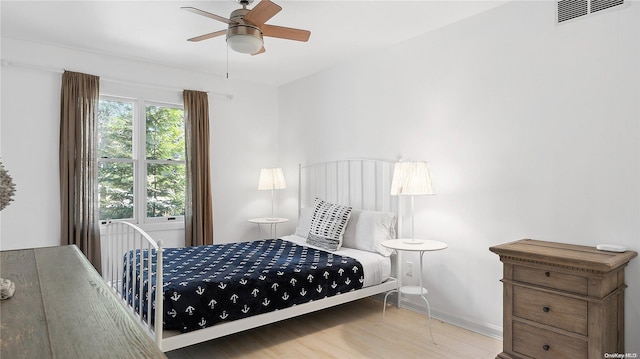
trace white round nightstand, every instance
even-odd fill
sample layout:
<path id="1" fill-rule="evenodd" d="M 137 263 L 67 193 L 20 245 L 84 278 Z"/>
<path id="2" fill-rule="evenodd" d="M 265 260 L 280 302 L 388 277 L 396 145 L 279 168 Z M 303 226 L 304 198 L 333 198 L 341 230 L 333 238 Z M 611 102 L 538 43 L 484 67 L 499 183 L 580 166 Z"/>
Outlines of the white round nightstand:
<path id="1" fill-rule="evenodd" d="M 272 218 L 260 217 L 262 218 L 257 218 L 249 219 L 248 221 L 252 223 L 254 223 L 258 225 L 258 230 L 260 227 L 260 225 L 267 224 L 271 226 L 270 229 L 270 234 L 274 240 L 275 239 L 277 238 L 277 224 L 284 223 L 289 221 L 289 219 L 285 218 Z"/>
<path id="2" fill-rule="evenodd" d="M 411 239 L 395 239 L 382 242 L 382 246 L 399 251 L 411 251 L 420 253 L 420 261 L 419 284 L 418 286 L 404 286 L 400 285 L 397 289 L 388 292 L 384 298 L 383 317 L 386 309 L 386 303 L 388 295 L 395 292 L 399 293 L 399 296 L 403 294 L 412 295 L 419 295 L 424 301 L 426 305 L 429 321 L 429 333 L 433 342 L 435 343 L 431 330 L 431 324 L 430 305 L 426 297 L 425 297 L 428 291 L 423 284 L 423 256 L 425 252 L 442 250 L 448 247 L 446 243 L 434 240 L 424 240 L 420 239 L 413 243 Z M 396 275 L 401 279 L 401 273 L 400 269 L 401 265 L 399 258 L 397 258 L 397 271 Z"/>

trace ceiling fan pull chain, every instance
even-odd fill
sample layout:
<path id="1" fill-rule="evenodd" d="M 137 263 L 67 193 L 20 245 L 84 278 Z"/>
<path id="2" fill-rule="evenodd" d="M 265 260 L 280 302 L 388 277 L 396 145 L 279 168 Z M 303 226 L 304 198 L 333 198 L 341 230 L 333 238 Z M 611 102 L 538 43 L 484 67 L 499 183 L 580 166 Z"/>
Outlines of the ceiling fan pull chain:
<path id="1" fill-rule="evenodd" d="M 229 46 L 227 42 L 226 49 L 226 77 L 228 80 L 229 76 Z"/>

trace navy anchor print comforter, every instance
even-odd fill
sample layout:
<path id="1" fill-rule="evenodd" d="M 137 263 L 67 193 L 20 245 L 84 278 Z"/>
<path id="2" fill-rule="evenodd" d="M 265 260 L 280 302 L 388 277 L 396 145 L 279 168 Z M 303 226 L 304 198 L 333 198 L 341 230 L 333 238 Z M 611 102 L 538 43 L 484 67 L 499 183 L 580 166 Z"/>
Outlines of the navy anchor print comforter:
<path id="1" fill-rule="evenodd" d="M 364 279 L 362 265 L 355 259 L 299 245 L 278 239 L 207 246 L 165 249 L 163 259 L 164 299 L 164 328 L 186 332 L 210 326 L 223 321 L 230 321 L 284 308 L 362 288 Z M 143 283 L 143 297 L 147 298 L 147 280 L 144 268 L 149 265 L 148 251 L 136 250 L 125 255 L 130 264 L 123 279 L 123 288 L 129 292 L 129 297 L 137 308 L 141 304 L 134 293 L 132 275 L 136 275 L 136 287 Z M 151 264 L 155 278 L 155 250 L 151 256 Z M 145 315 L 147 303 L 144 299 L 142 303 Z M 151 298 L 155 300 L 154 287 Z"/>

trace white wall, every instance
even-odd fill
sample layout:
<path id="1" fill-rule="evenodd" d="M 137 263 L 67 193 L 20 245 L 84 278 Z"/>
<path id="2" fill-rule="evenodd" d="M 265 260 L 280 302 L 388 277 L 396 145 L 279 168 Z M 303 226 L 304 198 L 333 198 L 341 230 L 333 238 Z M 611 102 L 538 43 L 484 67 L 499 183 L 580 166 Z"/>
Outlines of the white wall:
<path id="1" fill-rule="evenodd" d="M 438 317 L 489 333 L 499 334 L 502 326 L 502 268 L 498 256 L 489 251 L 490 246 L 525 238 L 590 245 L 613 242 L 640 251 L 640 3 L 634 2 L 561 25 L 554 24 L 554 2 L 517 2 L 506 5 L 378 53 L 280 87 L 280 157 L 288 172 L 294 172 L 296 164 L 343 158 L 398 158 L 431 161 L 437 196 L 416 198 L 416 235 L 448 242 L 449 249 L 426 255 L 425 279 L 430 290 L 429 299 Z M 626 351 L 640 353 L 640 263 L 637 257 L 627 268 Z M 295 202 L 290 195 L 284 202 L 289 216 L 295 216 Z"/>
<path id="2" fill-rule="evenodd" d="M 17 190 L 13 203 L 1 212 L 2 220 L 0 250 L 60 245 L 58 159 L 60 85 L 62 68 L 101 76 L 101 92 L 114 95 L 143 96 L 149 100 L 182 103 L 182 89 L 209 91 L 213 198 L 214 204 L 214 242 L 228 242 L 254 239 L 257 234 L 254 226 L 247 222 L 248 218 L 261 216 L 270 211 L 270 198 L 256 190 L 260 167 L 274 166 L 277 158 L 278 95 L 276 88 L 228 80 L 220 77 L 100 54 L 40 45 L 2 38 L 2 94 L 1 151 L 3 163 L 13 177 Z M 163 230 L 166 226 L 148 228 L 151 234 L 166 241 L 171 247 L 183 244 L 183 227 Z M 234 95 L 231 100 L 215 93 L 226 93 Z"/>

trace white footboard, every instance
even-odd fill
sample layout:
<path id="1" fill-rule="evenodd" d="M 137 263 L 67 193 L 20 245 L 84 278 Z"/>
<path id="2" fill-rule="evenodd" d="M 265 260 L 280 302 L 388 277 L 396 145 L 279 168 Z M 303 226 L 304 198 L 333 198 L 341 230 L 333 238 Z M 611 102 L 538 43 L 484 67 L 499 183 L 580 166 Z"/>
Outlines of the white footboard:
<path id="1" fill-rule="evenodd" d="M 121 221 L 110 221 L 107 225 L 107 236 L 102 238 L 102 249 L 105 254 L 102 269 L 102 275 L 107 284 L 126 306 L 143 329 L 155 342 L 161 349 L 163 313 L 162 254 L 162 246 L 161 241 L 156 241 L 140 228 L 133 224 Z M 148 261 L 143 261 L 142 253 L 139 261 L 134 254 L 131 260 L 125 260 L 125 256 L 127 257 L 136 250 L 145 251 L 149 254 L 156 252 L 156 264 L 157 272 L 153 283 L 152 278 L 152 267 L 150 257 Z M 132 275 L 131 282 L 127 286 L 132 288 L 131 293 L 123 287 L 125 273 L 129 273 L 138 266 L 140 266 L 140 276 Z M 145 284 L 149 295 L 145 297 L 142 293 Z M 156 300 L 153 304 L 151 293 L 155 290 Z M 155 315 L 153 323 L 143 318 L 150 318 Z M 149 279 L 146 283 L 142 282 L 145 277 Z M 144 305 L 146 301 L 146 313 L 144 313 Z M 156 314 L 151 313 L 153 307 Z"/>

